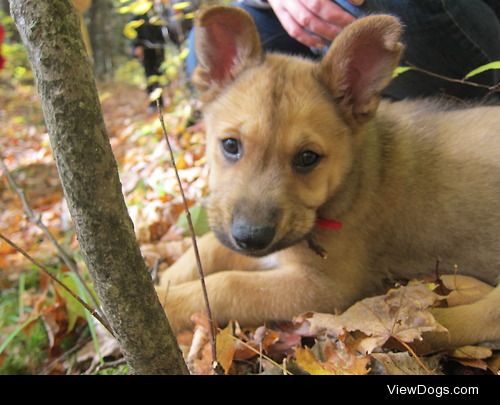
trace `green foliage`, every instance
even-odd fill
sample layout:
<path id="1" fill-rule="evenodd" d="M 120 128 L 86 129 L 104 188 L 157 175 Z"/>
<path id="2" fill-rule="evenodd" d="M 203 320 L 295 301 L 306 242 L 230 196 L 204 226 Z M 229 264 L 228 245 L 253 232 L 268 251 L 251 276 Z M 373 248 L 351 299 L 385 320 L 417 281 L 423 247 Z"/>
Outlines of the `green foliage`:
<path id="1" fill-rule="evenodd" d="M 43 363 L 47 357 L 48 336 L 42 321 L 43 320 L 37 319 L 33 326 L 29 328 L 28 332 L 22 332 L 17 334 L 10 345 L 10 349 L 7 354 L 4 360 L 0 365 L 0 375 L 13 374 L 33 374 Z"/>
<path id="2" fill-rule="evenodd" d="M 400 75 L 412 69 L 413 68 L 409 67 L 400 66 L 395 69 L 393 73 L 392 78 L 395 78 Z"/>
<path id="3" fill-rule="evenodd" d="M 189 209 L 194 229 L 197 236 L 201 236 L 209 231 L 209 225 L 208 216 L 205 208 L 202 205 L 198 204 Z M 188 235 L 190 234 L 188 222 L 186 213 L 182 213 L 179 218 L 177 224 L 177 225 L 184 230 L 184 234 Z"/>
<path id="4" fill-rule="evenodd" d="M 115 80 L 118 82 L 134 85 L 139 87 L 143 85 L 144 81 L 144 75 L 143 68 L 138 60 L 134 59 L 131 59 L 119 65 L 115 73 Z"/>
<path id="5" fill-rule="evenodd" d="M 0 374 L 32 374 L 38 372 L 49 358 L 47 328 L 51 327 L 44 324 L 44 311 L 57 311 L 58 305 L 53 290 L 49 290 L 43 304 L 44 310 L 35 312 L 33 307 L 24 305 L 25 295 L 36 296 L 39 285 L 40 274 L 39 270 L 33 268 L 20 274 L 16 288 L 12 288 L 0 290 Z M 99 353 L 99 343 L 92 317 L 71 295 L 61 288 L 56 286 L 57 293 L 65 305 L 67 324 L 65 335 L 60 337 L 59 346 L 62 350 L 68 350 L 74 346 L 76 338 L 82 333 L 90 333 L 92 337 L 96 353 Z M 80 281 L 73 273 L 62 273 L 60 269 L 50 269 L 52 273 L 81 298 L 90 304 L 90 297 Z M 87 322 L 87 328 L 75 333 L 75 326 L 78 320 Z M 95 297 L 93 289 L 89 286 L 91 291 Z"/>
<path id="6" fill-rule="evenodd" d="M 63 297 L 66 304 L 66 307 L 68 319 L 68 332 L 72 331 L 78 318 L 86 319 L 88 312 L 74 297 L 65 290 L 60 287 L 56 287 L 59 294 Z M 86 290 L 78 278 L 74 273 L 64 273 L 57 278 L 78 296 L 91 306 L 92 302 Z M 91 285 L 86 286 L 90 288 L 95 298 L 96 296 Z"/>
<path id="7" fill-rule="evenodd" d="M 16 323 L 18 318 L 18 290 L 13 288 L 8 289 L 4 289 L 0 290 L 0 331 L 5 327 Z M 2 336 L 2 341 L 4 338 Z"/>
<path id="8" fill-rule="evenodd" d="M 18 322 L 20 317 L 22 317 L 23 313 L 19 313 L 20 301 L 20 294 L 21 290 L 19 286 L 16 288 L 0 289 L 0 330 L 7 326 L 14 325 Z M 33 268 L 32 270 L 22 273 L 19 278 L 24 280 L 23 281 L 24 286 L 22 290 L 24 291 L 37 288 L 39 280 L 39 272 Z M 24 313 L 32 308 L 23 307 Z M 2 344 L 3 337 L 0 341 Z"/>
<path id="9" fill-rule="evenodd" d="M 2 45 L 2 53 L 6 60 L 5 68 L 0 73 L 0 80 L 15 86 L 21 84 L 29 84 L 33 83 L 33 76 L 26 49 L 21 43 L 15 41 L 15 37 L 16 29 L 11 17 L 6 15 L 0 11 L 0 23 L 4 26 L 6 33 L 5 41 Z"/>
<path id="10" fill-rule="evenodd" d="M 500 69 L 500 61 L 495 61 L 478 67 L 465 75 L 463 79 L 468 79 L 475 76 L 487 71 L 492 70 L 496 70 Z M 406 72 L 411 70 L 415 70 L 416 68 L 405 66 L 399 66 L 394 70 L 392 78 L 394 78 Z"/>
<path id="11" fill-rule="evenodd" d="M 5 36 L 6 40 L 11 40 L 16 29 L 13 20 L 9 15 L 4 12 L 0 10 L 0 24 L 4 27 L 6 31 Z"/>
<path id="12" fill-rule="evenodd" d="M 0 290 L 0 354 L 5 357 L 0 363 L 0 374 L 31 374 L 42 364 L 47 357 L 48 338 L 42 320 L 32 317 L 26 318 L 26 313 L 31 312 L 32 308 L 23 306 L 23 297 L 25 292 L 37 288 L 39 281 L 39 274 L 37 270 L 32 269 L 20 274 L 17 288 L 12 288 Z"/>
<path id="13" fill-rule="evenodd" d="M 489 70 L 500 69 L 500 61 L 495 61 L 479 67 L 468 73 L 465 77 L 465 79 L 472 77 Z"/>

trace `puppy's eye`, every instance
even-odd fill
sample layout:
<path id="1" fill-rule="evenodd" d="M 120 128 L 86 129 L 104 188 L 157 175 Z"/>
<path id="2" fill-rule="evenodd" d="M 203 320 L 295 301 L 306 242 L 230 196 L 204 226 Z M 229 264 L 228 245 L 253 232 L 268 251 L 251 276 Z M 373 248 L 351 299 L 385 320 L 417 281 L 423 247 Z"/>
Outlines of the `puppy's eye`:
<path id="1" fill-rule="evenodd" d="M 241 148 L 240 143 L 237 139 L 233 138 L 225 138 L 227 139 L 223 139 L 221 143 L 223 152 L 226 157 L 230 160 L 235 161 L 239 159 L 241 155 Z"/>
<path id="2" fill-rule="evenodd" d="M 302 173 L 306 173 L 311 170 L 320 162 L 321 156 L 313 151 L 306 150 L 306 151 L 301 152 L 295 156 L 293 162 L 293 166 L 295 170 Z"/>

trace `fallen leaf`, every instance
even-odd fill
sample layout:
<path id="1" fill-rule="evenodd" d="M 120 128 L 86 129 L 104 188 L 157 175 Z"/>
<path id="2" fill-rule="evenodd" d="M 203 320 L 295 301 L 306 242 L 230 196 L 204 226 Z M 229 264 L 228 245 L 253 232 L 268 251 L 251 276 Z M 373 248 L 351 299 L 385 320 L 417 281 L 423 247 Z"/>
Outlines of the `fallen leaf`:
<path id="1" fill-rule="evenodd" d="M 328 339 L 325 343 L 323 351 L 325 360 L 323 364 L 328 368 L 334 370 L 338 373 L 353 375 L 366 375 L 369 371 L 370 356 L 360 353 L 356 350 L 350 347 L 341 339 Z"/>
<path id="2" fill-rule="evenodd" d="M 366 353 L 371 353 L 374 349 L 382 346 L 389 338 L 393 337 L 398 340 L 408 343 L 421 338 L 422 333 L 431 331 L 440 332 L 446 332 L 445 328 L 437 322 L 429 310 L 429 308 L 442 298 L 430 290 L 427 285 L 419 282 L 412 282 L 407 286 L 392 289 L 385 295 L 365 299 L 356 303 L 340 315 L 321 314 L 317 313 L 303 315 L 296 320 L 300 322 L 307 322 L 310 326 L 310 332 L 317 335 L 325 332 L 334 336 L 341 336 L 345 332 L 360 331 L 367 335 L 366 341 L 359 343 Z"/>
<path id="3" fill-rule="evenodd" d="M 500 375 L 500 353 L 496 353 L 498 354 L 494 354 L 488 361 L 488 367 L 489 369 L 493 374 Z"/>
<path id="4" fill-rule="evenodd" d="M 478 346 L 466 346 L 455 349 L 453 352 L 451 352 L 450 356 L 457 359 L 472 360 L 481 360 L 489 358 L 492 356 L 492 350 L 489 348 Z"/>
<path id="5" fill-rule="evenodd" d="M 259 349 L 260 348 L 256 347 L 250 343 L 244 344 L 239 339 L 236 343 L 236 345 L 234 357 L 235 360 L 248 360 L 258 355 Z M 254 350 L 250 349 L 253 348 Z"/>
<path id="6" fill-rule="evenodd" d="M 206 210 L 203 206 L 197 204 L 189 209 L 191 217 L 191 221 L 196 235 L 201 236 L 209 231 L 208 216 Z M 179 218 L 177 225 L 184 230 L 185 234 L 189 235 L 190 231 L 186 213 L 182 213 Z"/>
<path id="7" fill-rule="evenodd" d="M 295 356 L 297 365 L 305 371 L 312 375 L 336 375 L 337 373 L 331 371 L 325 368 L 315 357 L 311 350 L 308 348 L 297 347 L 295 351 Z"/>
<path id="8" fill-rule="evenodd" d="M 469 304 L 477 301 L 485 296 L 495 288 L 490 285 L 485 283 L 475 278 L 461 275 L 442 275 L 440 277 L 444 286 L 451 291 L 446 298 L 449 307 Z"/>
<path id="9" fill-rule="evenodd" d="M 236 342 L 233 336 L 233 324 L 231 321 L 228 326 L 217 334 L 216 341 L 217 356 L 217 360 L 220 364 L 224 370 L 225 374 L 228 374 L 234 359 L 234 357 L 236 350 Z"/>
<path id="10" fill-rule="evenodd" d="M 0 244 L 0 255 L 8 255 L 8 254 L 16 252 L 16 249 L 12 247 L 3 241 L 1 241 Z"/>
<path id="11" fill-rule="evenodd" d="M 92 317 L 92 321 L 95 328 L 99 350 L 99 353 L 96 353 L 95 341 L 88 342 L 84 347 L 77 352 L 77 361 L 80 362 L 91 360 L 91 366 L 88 368 L 91 369 L 100 362 L 102 358 L 111 356 L 116 357 L 121 353 L 120 345 L 116 339 L 96 320 Z"/>
<path id="12" fill-rule="evenodd" d="M 265 352 L 271 357 L 276 359 L 280 359 L 288 355 L 293 353 L 293 349 L 301 344 L 302 340 L 301 336 L 297 334 L 282 332 L 271 331 L 265 338 L 262 346 Z"/>
<path id="13" fill-rule="evenodd" d="M 464 366 L 468 367 L 475 368 L 482 370 L 487 370 L 488 366 L 488 365 L 484 360 L 476 359 L 470 360 L 460 359 L 456 359 L 456 361 Z"/>
<path id="14" fill-rule="evenodd" d="M 195 325 L 194 332 L 191 345 L 186 358 L 186 362 L 191 373 L 196 374 L 215 374 L 212 366 L 213 362 L 212 354 L 209 335 L 210 325 L 207 316 L 201 313 L 196 313 L 191 316 L 191 319 Z"/>
<path id="15" fill-rule="evenodd" d="M 370 356 L 375 360 L 372 364 L 373 374 L 393 375 L 428 375 L 427 371 L 423 369 L 421 365 L 407 352 L 394 353 L 391 352 L 387 353 L 374 353 Z M 443 355 L 438 355 L 430 357 L 419 358 L 434 375 L 438 375 L 442 374 L 439 363 Z"/>
<path id="16" fill-rule="evenodd" d="M 186 361 L 189 366 L 194 364 L 195 359 L 200 358 L 202 350 L 209 340 L 208 333 L 207 329 L 203 328 L 204 327 L 197 326 L 194 331 L 192 340 L 190 348 L 187 357 Z"/>

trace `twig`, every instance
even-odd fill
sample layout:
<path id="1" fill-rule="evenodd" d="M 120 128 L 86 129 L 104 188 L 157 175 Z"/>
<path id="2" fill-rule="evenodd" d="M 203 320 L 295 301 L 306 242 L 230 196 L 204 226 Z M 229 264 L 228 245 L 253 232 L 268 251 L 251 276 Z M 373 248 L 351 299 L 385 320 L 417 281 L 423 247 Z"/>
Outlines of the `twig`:
<path id="1" fill-rule="evenodd" d="M 313 235 L 310 235 L 307 239 L 308 246 L 312 251 L 318 255 L 323 259 L 327 259 L 328 255 L 327 251 L 319 244 Z"/>
<path id="2" fill-rule="evenodd" d="M 482 99 L 483 102 L 487 100 L 490 96 L 496 92 L 499 92 L 500 90 L 500 83 L 495 84 L 497 85 L 492 86 L 492 89 L 487 93 L 486 93 Z"/>
<path id="3" fill-rule="evenodd" d="M 393 335 L 392 337 L 405 347 L 405 348 L 411 355 L 416 361 L 419 365 L 427 374 L 431 375 L 432 373 L 425 365 L 420 359 L 413 349 L 405 342 L 396 336 Z"/>
<path id="4" fill-rule="evenodd" d="M 10 246 L 18 251 L 32 263 L 40 269 L 51 279 L 62 288 L 67 292 L 85 308 L 93 316 L 106 328 L 110 334 L 114 336 L 111 328 L 105 319 L 101 317 L 97 310 L 93 308 L 84 301 L 63 283 L 50 273 L 50 271 L 43 265 L 33 258 L 24 250 L 16 244 L 2 234 L 0 232 L 0 239 L 4 240 Z"/>
<path id="5" fill-rule="evenodd" d="M 403 306 L 403 299 L 405 296 L 406 290 L 403 290 L 401 295 L 399 304 L 397 308 L 396 314 L 393 316 L 394 320 L 394 321 L 391 328 L 390 335 L 393 336 L 394 332 L 394 328 L 395 328 L 397 324 L 401 322 L 398 318 L 399 318 L 399 314 L 401 309 Z"/>
<path id="6" fill-rule="evenodd" d="M 87 337 L 79 342 L 77 342 L 75 346 L 74 346 L 70 349 L 62 354 L 58 357 L 50 362 L 40 373 L 37 374 L 41 375 L 45 375 L 49 373 L 56 364 L 65 359 L 69 356 L 73 354 L 83 348 L 86 344 L 92 340 L 91 337 Z"/>
<path id="7" fill-rule="evenodd" d="M 6 165 L 1 155 L 0 156 L 0 164 L 11 188 L 16 193 L 20 200 L 24 211 L 28 220 L 37 226 L 45 235 L 54 246 L 56 249 L 60 258 L 75 275 L 83 286 L 96 308 L 99 308 L 99 304 L 83 279 L 76 263 L 72 257 L 66 252 L 43 222 L 40 215 L 36 215 L 30 206 L 25 195 L 24 191 L 16 182 Z M 102 313 L 100 315 L 104 317 Z"/>
<path id="8" fill-rule="evenodd" d="M 215 340 L 216 333 L 216 329 L 209 302 L 204 275 L 203 269 L 197 244 L 196 237 L 188 205 L 183 189 L 182 184 L 175 161 L 173 150 L 169 141 L 159 101 L 156 100 L 159 118 L 163 131 L 167 146 L 169 150 L 171 160 L 180 190 L 184 206 L 186 212 L 186 216 L 189 227 L 198 270 L 207 312 L 211 330 L 210 339 L 214 371 L 217 367 L 217 362 L 216 339 Z"/>
<path id="9" fill-rule="evenodd" d="M 262 373 L 263 371 L 263 345 L 261 340 L 259 343 L 259 373 Z"/>
<path id="10" fill-rule="evenodd" d="M 440 273 L 440 259 L 438 258 L 436 258 L 435 271 L 435 281 L 438 282 L 441 280 Z"/>
<path id="11" fill-rule="evenodd" d="M 126 364 L 126 360 L 123 357 L 116 360 L 101 364 L 102 365 L 98 365 L 94 371 L 96 373 L 102 370 L 111 368 L 116 367 L 121 365 Z"/>
<path id="12" fill-rule="evenodd" d="M 456 79 L 445 76 L 423 69 L 409 63 L 411 70 L 425 74 L 429 76 L 437 78 L 446 81 L 454 83 L 466 85 L 478 88 L 482 88 L 487 90 L 490 92 L 495 92 L 500 90 L 500 83 L 495 84 L 490 86 L 474 82 L 464 79 Z"/>
<path id="13" fill-rule="evenodd" d="M 266 355 L 265 355 L 261 352 L 241 339 L 231 334 L 230 337 L 239 342 L 252 351 L 258 355 L 261 356 L 272 364 L 276 367 L 283 371 L 283 374 L 288 375 L 293 375 L 293 374 L 281 365 L 276 362 Z"/>

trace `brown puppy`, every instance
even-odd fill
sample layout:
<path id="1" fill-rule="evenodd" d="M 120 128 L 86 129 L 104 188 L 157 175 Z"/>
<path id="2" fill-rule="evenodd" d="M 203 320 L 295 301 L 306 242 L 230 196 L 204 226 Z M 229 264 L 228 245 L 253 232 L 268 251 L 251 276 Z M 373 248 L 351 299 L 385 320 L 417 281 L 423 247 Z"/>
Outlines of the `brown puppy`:
<path id="1" fill-rule="evenodd" d="M 254 22 L 243 10 L 217 6 L 204 12 L 197 21 L 197 52 L 200 64 L 194 78 L 205 104 L 211 196 L 208 211 L 213 232 L 199 241 L 209 297 L 215 318 L 220 325 L 234 318 L 244 324 L 261 324 L 268 319 L 289 319 L 305 311 L 332 312 L 345 309 L 361 298 L 383 292 L 387 281 L 416 278 L 432 272 L 438 257 L 443 271 L 450 271 L 458 264 L 460 274 L 471 275 L 494 285 L 500 273 L 500 107 L 484 107 L 448 112 L 437 103 L 420 101 L 390 103 L 379 99 L 381 91 L 389 82 L 401 55 L 401 25 L 391 16 L 371 16 L 356 21 L 341 32 L 320 64 L 289 56 L 262 53 Z M 500 338 L 500 288 L 496 288 L 485 299 L 466 306 L 436 310 L 438 320 L 449 329 L 453 346 Z M 193 252 L 189 251 L 163 275 L 159 292 L 162 301 L 168 286 L 165 309 L 175 329 L 189 326 L 189 315 L 204 308 Z M 307 246 L 312 237 L 329 254 L 325 260 Z"/>

